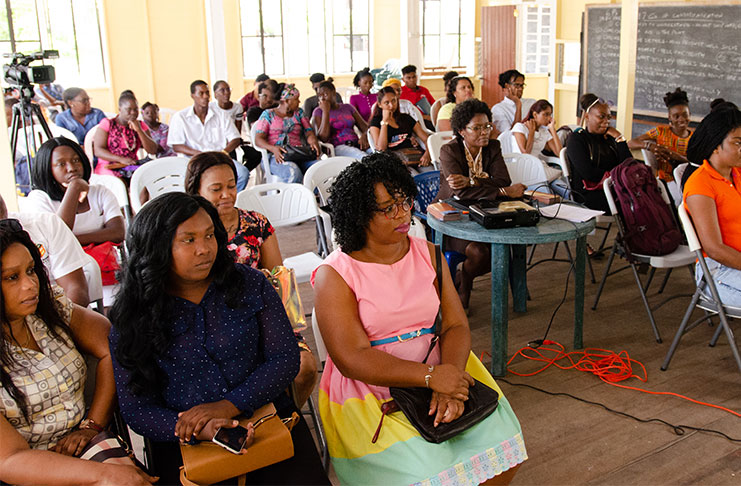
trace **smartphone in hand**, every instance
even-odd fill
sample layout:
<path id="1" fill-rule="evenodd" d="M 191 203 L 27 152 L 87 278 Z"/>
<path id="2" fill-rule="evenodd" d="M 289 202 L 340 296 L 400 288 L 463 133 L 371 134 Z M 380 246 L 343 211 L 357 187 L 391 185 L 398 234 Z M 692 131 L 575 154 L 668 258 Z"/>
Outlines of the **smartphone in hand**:
<path id="1" fill-rule="evenodd" d="M 240 454 L 243 447 L 247 439 L 248 435 L 247 429 L 241 426 L 237 426 L 232 428 L 220 427 L 217 431 L 212 440 L 216 444 L 235 454 Z"/>

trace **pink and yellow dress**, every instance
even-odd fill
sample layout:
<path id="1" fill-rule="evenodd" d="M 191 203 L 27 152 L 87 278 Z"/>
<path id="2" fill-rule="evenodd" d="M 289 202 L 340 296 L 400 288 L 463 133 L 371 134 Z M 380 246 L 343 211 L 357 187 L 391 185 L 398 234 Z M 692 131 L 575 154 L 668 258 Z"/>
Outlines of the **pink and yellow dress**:
<path id="1" fill-rule="evenodd" d="M 381 418 L 381 405 L 390 399 L 388 388 L 371 385 L 344 377 L 328 356 L 322 376 L 319 393 L 319 409 L 327 437 L 331 459 L 338 477 L 343 484 L 364 484 L 477 485 L 523 462 L 527 455 L 519 423 L 510 405 L 482 363 L 471 352 L 466 369 L 475 378 L 495 389 L 500 394 L 499 405 L 495 412 L 482 422 L 446 442 L 436 444 L 425 441 L 401 412 L 390 414 L 384 420 L 377 442 L 373 444 L 371 440 Z M 410 237 L 410 249 L 402 259 L 391 265 L 361 262 L 338 250 L 329 255 L 323 263 L 332 267 L 345 281 L 357 298 L 359 317 L 370 340 L 377 340 L 433 326 L 439 303 L 434 283 L 435 275 L 426 240 Z M 399 358 L 422 362 L 433 334 L 427 334 L 407 341 L 384 344 L 375 347 Z M 440 363 L 439 347 L 435 347 L 428 361 L 431 365 Z"/>

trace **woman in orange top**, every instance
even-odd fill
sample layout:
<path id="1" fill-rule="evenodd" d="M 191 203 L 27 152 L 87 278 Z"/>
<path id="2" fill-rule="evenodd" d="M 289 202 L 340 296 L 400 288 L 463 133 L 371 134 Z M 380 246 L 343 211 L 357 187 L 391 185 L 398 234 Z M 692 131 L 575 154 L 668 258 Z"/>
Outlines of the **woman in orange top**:
<path id="1" fill-rule="evenodd" d="M 716 281 L 720 297 L 724 304 L 741 308 L 741 220 L 738 216 L 741 212 L 741 110 L 728 109 L 712 112 L 704 118 L 691 139 L 688 149 L 688 157 L 692 160 L 704 160 L 702 166 L 695 171 L 686 182 L 684 190 L 685 205 L 691 216 L 703 248 L 707 255 L 708 268 Z M 703 274 L 698 264 L 696 274 L 698 280 Z"/>
<path id="2" fill-rule="evenodd" d="M 658 126 L 641 135 L 630 140 L 628 144 L 630 149 L 648 149 L 655 155 L 658 163 L 657 174 L 661 179 L 667 182 L 673 181 L 673 169 L 677 164 L 687 162 L 686 156 L 688 144 L 693 132 L 689 129 L 690 115 L 687 93 L 679 87 L 673 92 L 667 92 L 664 98 L 664 102 L 668 110 L 668 117 L 669 125 Z"/>

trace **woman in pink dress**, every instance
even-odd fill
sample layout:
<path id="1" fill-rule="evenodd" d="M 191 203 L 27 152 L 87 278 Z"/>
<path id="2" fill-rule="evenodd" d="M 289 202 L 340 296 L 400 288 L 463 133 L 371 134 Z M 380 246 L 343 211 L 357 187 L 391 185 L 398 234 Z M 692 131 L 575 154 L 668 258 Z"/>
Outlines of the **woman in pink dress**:
<path id="1" fill-rule="evenodd" d="M 137 152 L 142 146 L 148 153 L 157 154 L 158 146 L 150 136 L 149 129 L 144 122 L 137 120 L 139 112 L 138 104 L 133 92 L 127 90 L 121 93 L 118 102 L 119 114 L 114 118 L 101 120 L 94 138 L 94 153 L 99 158 L 94 173 L 112 175 L 128 179 L 139 166 Z"/>
<path id="2" fill-rule="evenodd" d="M 409 236 L 412 202 L 418 190 L 404 165 L 390 153 L 374 153 L 345 169 L 334 183 L 330 200 L 334 230 L 341 249 L 334 251 L 314 273 L 316 319 L 329 354 L 320 383 L 319 406 L 333 464 L 340 482 L 350 484 L 411 484 L 466 485 L 508 483 L 527 456 L 519 423 L 509 404 L 484 366 L 472 353 L 468 323 L 446 265 L 442 265 L 442 283 L 436 279 L 434 247 L 426 241 Z M 461 417 L 473 377 L 499 392 L 499 407 L 484 420 L 447 441 L 437 444 L 425 441 L 401 411 L 386 415 L 376 440 L 372 440 L 382 416 L 382 405 L 390 400 L 389 387 L 430 387 L 433 391 L 430 409 L 436 423 L 450 423 Z M 422 363 L 433 336 L 433 326 L 439 307 L 442 311 L 442 336 L 426 363 Z"/>

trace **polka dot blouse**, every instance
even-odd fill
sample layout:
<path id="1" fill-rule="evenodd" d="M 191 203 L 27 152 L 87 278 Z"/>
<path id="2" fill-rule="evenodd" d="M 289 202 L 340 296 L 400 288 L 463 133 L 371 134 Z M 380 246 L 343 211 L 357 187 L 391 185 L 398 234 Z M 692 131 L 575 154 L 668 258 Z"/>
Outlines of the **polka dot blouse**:
<path id="1" fill-rule="evenodd" d="M 227 399 L 248 416 L 256 409 L 272 400 L 278 408 L 289 400 L 284 391 L 299 371 L 299 350 L 281 300 L 260 271 L 238 264 L 238 270 L 245 280 L 245 291 L 239 306 L 235 309 L 228 308 L 223 295 L 212 283 L 199 304 L 172 296 L 171 309 L 172 343 L 157 361 L 168 378 L 160 396 L 133 396 L 126 386 L 130 378 L 130 372 L 122 367 L 114 357 L 113 364 L 120 407 L 125 420 L 136 432 L 156 441 L 173 441 L 177 414 L 197 405 Z M 114 327 L 110 337 L 111 350 L 115 349 L 119 335 Z"/>

